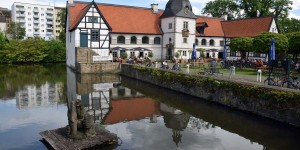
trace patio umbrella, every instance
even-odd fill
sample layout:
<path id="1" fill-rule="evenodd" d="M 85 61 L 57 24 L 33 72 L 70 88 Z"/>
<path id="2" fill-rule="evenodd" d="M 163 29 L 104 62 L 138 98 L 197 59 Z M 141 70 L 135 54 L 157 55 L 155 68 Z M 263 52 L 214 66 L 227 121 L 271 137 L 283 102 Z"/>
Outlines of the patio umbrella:
<path id="1" fill-rule="evenodd" d="M 223 60 L 226 61 L 226 56 L 227 58 L 226 54 L 227 56 L 226 45 L 224 45 Z"/>
<path id="2" fill-rule="evenodd" d="M 273 37 L 271 41 L 270 52 L 270 58 L 271 60 L 275 60 L 276 59 L 275 52 L 275 40 Z"/>
<path id="3" fill-rule="evenodd" d="M 137 48 L 130 49 L 133 51 L 152 51 L 149 49 L 141 47 L 137 47 Z"/>
<path id="4" fill-rule="evenodd" d="M 191 55 L 191 59 L 194 60 L 196 59 L 196 53 L 195 42 L 193 45 L 193 50 Z"/>
<path id="5" fill-rule="evenodd" d="M 117 46 L 119 47 L 115 47 L 110 50 L 114 50 L 119 51 L 125 51 L 129 49 L 124 48 Z"/>

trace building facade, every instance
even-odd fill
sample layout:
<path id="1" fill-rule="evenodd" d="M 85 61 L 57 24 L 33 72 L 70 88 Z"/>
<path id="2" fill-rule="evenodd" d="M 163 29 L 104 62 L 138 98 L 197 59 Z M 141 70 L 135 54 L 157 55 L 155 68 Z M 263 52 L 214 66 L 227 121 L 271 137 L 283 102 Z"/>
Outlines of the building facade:
<path id="1" fill-rule="evenodd" d="M 64 31 L 63 30 L 62 21 L 63 21 L 60 16 L 63 14 L 64 14 L 65 10 L 65 8 L 61 7 L 54 7 L 54 14 L 53 25 L 53 29 L 54 37 L 55 39 L 59 39 L 60 32 Z"/>
<path id="2" fill-rule="evenodd" d="M 159 10 L 157 4 L 151 4 L 151 7 L 147 8 L 109 4 L 90 2 L 82 2 L 69 0 L 67 4 L 66 15 L 67 15 L 66 30 L 67 58 L 67 62 L 68 66 L 75 67 L 75 61 L 76 47 L 87 47 L 98 54 L 100 57 L 109 58 L 109 56 L 118 57 L 124 52 L 133 57 L 146 57 L 150 51 L 154 54 L 154 59 L 174 59 L 175 53 L 180 52 L 180 58 L 185 59 L 191 59 L 190 53 L 195 42 L 196 49 L 205 49 L 204 57 L 211 58 L 223 58 L 225 55 L 229 60 L 239 56 L 237 51 L 234 56 L 229 50 L 229 46 L 230 39 L 240 37 L 254 37 L 263 32 L 273 32 L 278 33 L 276 24 L 274 18 L 270 17 L 243 19 L 231 21 L 227 21 L 221 18 L 215 18 L 200 16 L 196 16 L 193 12 L 189 0 L 169 0 L 164 10 Z M 263 55 L 253 55 L 253 57 L 262 57 Z M 197 52 L 197 58 L 201 54 Z"/>
<path id="3" fill-rule="evenodd" d="M 7 29 L 8 29 L 11 22 L 11 11 L 6 8 L 1 8 L 0 6 L 0 31 L 4 32 L 5 33 Z"/>
<path id="4" fill-rule="evenodd" d="M 53 30 L 54 24 L 54 7 L 49 5 L 45 5 L 33 4 L 26 3 L 14 2 L 11 8 L 12 10 L 12 21 L 18 23 L 20 23 L 23 28 L 24 26 L 26 33 L 25 38 L 40 37 L 46 40 L 49 40 L 54 38 Z"/>

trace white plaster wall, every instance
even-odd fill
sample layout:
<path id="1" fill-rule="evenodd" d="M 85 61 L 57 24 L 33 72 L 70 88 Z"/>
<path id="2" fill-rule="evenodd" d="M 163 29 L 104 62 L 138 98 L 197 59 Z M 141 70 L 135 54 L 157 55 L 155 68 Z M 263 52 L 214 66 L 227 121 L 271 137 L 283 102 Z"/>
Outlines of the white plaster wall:
<path id="1" fill-rule="evenodd" d="M 67 59 L 66 57 L 67 66 L 75 68 L 75 43 L 76 39 L 77 39 L 79 38 L 74 36 L 76 35 L 75 32 L 77 31 L 69 32 L 69 17 L 67 17 L 66 26 L 66 55 Z M 68 15 L 70 14 L 65 14 Z"/>
<path id="2" fill-rule="evenodd" d="M 269 31 L 269 32 L 278 33 L 278 29 L 276 25 L 276 24 L 274 17 Z"/>

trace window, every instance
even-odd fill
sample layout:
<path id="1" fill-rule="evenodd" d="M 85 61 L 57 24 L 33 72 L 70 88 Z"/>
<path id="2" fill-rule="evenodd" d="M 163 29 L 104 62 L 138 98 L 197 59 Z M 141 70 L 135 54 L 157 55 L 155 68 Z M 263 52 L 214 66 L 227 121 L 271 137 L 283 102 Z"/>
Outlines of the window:
<path id="1" fill-rule="evenodd" d="M 155 37 L 154 40 L 154 44 L 160 44 L 161 42 L 161 41 L 160 37 Z"/>
<path id="2" fill-rule="evenodd" d="M 187 51 L 183 51 L 183 56 L 187 56 Z"/>
<path id="3" fill-rule="evenodd" d="M 142 39 L 142 44 L 149 44 L 149 38 L 146 36 L 145 35 Z"/>
<path id="4" fill-rule="evenodd" d="M 44 27 L 44 24 L 42 24 L 41 27 Z"/>
<path id="5" fill-rule="evenodd" d="M 173 42 L 172 41 L 172 38 L 169 38 L 169 43 Z"/>
<path id="6" fill-rule="evenodd" d="M 41 19 L 42 23 L 44 20 L 45 19 Z"/>
<path id="7" fill-rule="evenodd" d="M 99 41 L 99 30 L 92 30 L 91 33 L 91 41 Z"/>
<path id="8" fill-rule="evenodd" d="M 198 39 L 195 39 L 195 45 L 198 45 L 199 44 Z"/>
<path id="9" fill-rule="evenodd" d="M 43 12 L 41 15 L 42 16 L 44 16 Z"/>
<path id="10" fill-rule="evenodd" d="M 174 24 L 170 23 L 169 24 L 169 29 L 172 29 L 172 25 Z"/>
<path id="11" fill-rule="evenodd" d="M 230 51 L 230 56 L 236 56 L 236 51 Z"/>
<path id="12" fill-rule="evenodd" d="M 135 56 L 135 52 L 133 51 L 131 51 L 130 54 L 130 56 Z"/>
<path id="13" fill-rule="evenodd" d="M 185 29 L 188 29 L 188 22 L 185 21 L 183 25 L 184 30 Z"/>
<path id="14" fill-rule="evenodd" d="M 133 44 L 137 44 L 137 38 L 134 36 L 131 37 L 131 42 L 129 43 Z"/>
<path id="15" fill-rule="evenodd" d="M 88 17 L 88 22 L 94 23 L 98 23 L 98 17 L 93 16 L 89 16 L 91 17 Z"/>
<path id="16" fill-rule="evenodd" d="M 28 12 L 28 15 L 31 15 L 31 12 Z"/>
<path id="17" fill-rule="evenodd" d="M 206 46 L 207 42 L 206 39 L 202 39 L 201 41 L 201 45 Z"/>
<path id="18" fill-rule="evenodd" d="M 60 33 L 60 30 L 56 30 L 56 33 Z"/>
<path id="19" fill-rule="evenodd" d="M 254 52 L 253 56 L 256 57 L 261 57 L 260 54 L 261 53 L 256 53 Z"/>
<path id="20" fill-rule="evenodd" d="M 31 10 L 31 7 L 28 7 L 29 10 Z"/>
<path id="21" fill-rule="evenodd" d="M 28 18 L 28 21 L 31 21 L 31 18 Z"/>
<path id="22" fill-rule="evenodd" d="M 183 43 L 187 43 L 187 38 L 183 38 Z"/>
<path id="23" fill-rule="evenodd" d="M 28 24 L 28 26 L 31 26 L 31 24 Z"/>
<path id="24" fill-rule="evenodd" d="M 117 43 L 120 44 L 125 44 L 125 37 L 123 36 L 118 36 L 117 39 Z"/>
<path id="25" fill-rule="evenodd" d="M 28 29 L 28 32 L 31 32 L 31 29 Z"/>
<path id="26" fill-rule="evenodd" d="M 117 52 L 112 52 L 113 57 L 117 57 Z"/>
<path id="27" fill-rule="evenodd" d="M 44 32 L 44 30 L 41 31 Z"/>
<path id="28" fill-rule="evenodd" d="M 44 11 L 44 8 L 41 8 L 42 11 Z M 37 7 L 36 6 L 36 8 L 37 8 Z"/>
<path id="29" fill-rule="evenodd" d="M 224 44 L 224 41 L 220 41 L 220 46 L 224 46 L 225 42 Z"/>
<path id="30" fill-rule="evenodd" d="M 215 42 L 212 38 L 209 42 L 210 46 L 214 46 L 215 44 Z"/>

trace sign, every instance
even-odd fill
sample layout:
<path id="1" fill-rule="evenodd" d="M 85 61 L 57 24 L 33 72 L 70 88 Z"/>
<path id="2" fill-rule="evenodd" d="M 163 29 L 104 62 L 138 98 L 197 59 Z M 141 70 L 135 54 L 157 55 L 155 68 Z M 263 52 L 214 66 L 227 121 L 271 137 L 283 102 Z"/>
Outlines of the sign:
<path id="1" fill-rule="evenodd" d="M 101 56 L 97 55 L 98 56 L 93 56 L 93 62 L 100 61 L 112 61 L 113 59 L 112 55 Z"/>

